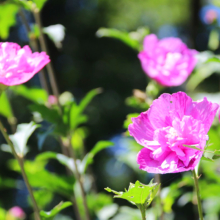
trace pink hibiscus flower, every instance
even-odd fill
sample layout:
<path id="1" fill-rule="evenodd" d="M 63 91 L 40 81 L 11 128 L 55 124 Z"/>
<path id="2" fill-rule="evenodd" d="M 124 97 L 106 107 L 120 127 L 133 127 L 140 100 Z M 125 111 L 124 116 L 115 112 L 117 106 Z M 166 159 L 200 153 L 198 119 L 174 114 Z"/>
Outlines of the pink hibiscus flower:
<path id="1" fill-rule="evenodd" d="M 198 52 L 196 50 L 188 49 L 186 45 L 178 38 L 172 38 L 174 37 L 167 38 L 161 39 L 163 40 L 158 40 L 156 35 L 152 34 L 146 36 L 144 40 L 144 50 L 138 54 L 138 58 L 140 59 L 142 67 L 144 71 L 148 76 L 156 81 L 160 84 L 164 86 L 178 86 L 185 82 L 187 78 L 193 70 L 196 64 L 197 60 L 195 56 Z"/>
<path id="2" fill-rule="evenodd" d="M 144 170 L 150 173 L 173 173 L 193 170 L 198 163 L 203 153 L 202 151 L 196 150 L 183 145 L 194 146 L 203 150 L 208 139 L 207 133 L 210 128 L 215 115 L 218 108 L 218 104 L 212 103 L 207 100 L 207 98 L 195 102 L 183 92 L 179 92 L 171 95 L 169 94 L 163 94 L 157 99 L 153 103 L 148 111 L 142 113 L 137 117 L 132 119 L 133 124 L 130 124 L 128 129 L 130 133 L 140 145 L 145 147 L 138 153 L 137 162 L 140 166 L 140 169 Z"/>
<path id="3" fill-rule="evenodd" d="M 48 63 L 50 62 L 49 56 L 44 52 L 38 53 L 39 52 L 32 53 L 31 48 L 30 50 L 29 46 L 24 46 L 22 49 L 18 44 L 14 43 L 4 42 L 6 43 L 0 43 L 0 83 L 9 86 L 18 85 L 23 83 L 29 80 L 38 72 Z"/>

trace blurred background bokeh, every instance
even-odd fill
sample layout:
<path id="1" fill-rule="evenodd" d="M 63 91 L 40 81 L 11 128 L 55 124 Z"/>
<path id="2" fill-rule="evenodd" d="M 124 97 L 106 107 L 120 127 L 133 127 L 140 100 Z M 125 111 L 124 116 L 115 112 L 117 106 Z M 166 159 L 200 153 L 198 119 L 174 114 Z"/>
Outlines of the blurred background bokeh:
<path id="1" fill-rule="evenodd" d="M 116 190 L 122 190 L 127 187 L 129 182 L 133 182 L 138 179 L 145 184 L 154 176 L 143 171 L 138 171 L 138 166 L 135 162 L 136 155 L 129 153 L 131 148 L 136 153 L 141 148 L 135 145 L 133 139 L 124 135 L 126 130 L 123 126 L 127 113 L 138 113 L 145 110 L 127 104 L 125 100 L 132 95 L 134 89 L 145 91 L 147 85 L 150 80 L 146 76 L 142 70 L 137 56 L 138 52 L 117 39 L 104 37 L 100 38 L 97 32 L 100 28 L 113 28 L 123 31 L 131 32 L 144 27 L 161 38 L 168 37 L 178 37 L 190 47 L 200 51 L 210 49 L 215 53 L 219 53 L 219 29 L 220 11 L 218 7 L 220 1 L 190 0 L 149 0 L 145 1 L 141 0 L 47 0 L 41 12 L 43 27 L 60 24 L 57 29 L 53 29 L 55 36 L 60 36 L 62 41 L 55 44 L 49 36 L 45 34 L 51 60 L 55 73 L 60 93 L 67 91 L 72 93 L 76 102 L 80 101 L 89 90 L 96 88 L 102 88 L 102 93 L 96 96 L 85 110 L 89 120 L 82 127 L 83 143 L 86 153 L 100 140 L 110 140 L 114 142 L 115 146 L 99 153 L 95 159 L 90 172 L 94 175 L 97 192 L 104 192 L 104 187 L 108 186 Z M 28 214 L 30 211 L 27 201 L 27 191 L 19 186 L 21 178 L 6 165 L 11 157 L 8 153 L 1 151 L 0 156 L 0 206 L 7 210 L 14 206 L 21 206 Z M 7 2 L 0 0 L 0 41 L 16 42 L 22 46 L 29 43 L 28 33 L 17 11 L 12 8 L 7 9 L 2 6 Z M 26 158 L 33 160 L 37 152 L 52 151 L 61 152 L 59 143 L 53 136 L 48 136 L 43 145 L 39 149 L 37 138 L 49 129 L 48 123 L 44 122 L 42 127 L 31 137 L 28 143 L 30 151 Z M 9 95 L 12 102 L 13 111 L 18 123 L 28 122 L 34 118 L 29 108 L 30 100 L 15 94 L 11 91 Z M 185 219 L 192 220 L 196 219 L 194 212 L 195 206 L 185 197 L 173 206 L 173 212 L 168 219 Z M 195 89 L 199 92 L 219 92 L 219 75 L 211 74 Z M 163 187 L 169 186 L 174 182 L 182 177 L 182 174 L 167 174 L 162 176 L 161 180 Z M 47 166 L 47 170 L 64 175 L 65 169 L 55 161 L 51 161 Z M 37 75 L 25 85 L 31 87 L 40 87 L 39 75 Z M 8 34 L 1 26 L 9 13 L 14 14 L 14 19 L 9 16 L 8 21 L 10 28 Z M 30 11 L 23 11 L 30 25 L 34 27 L 34 18 Z M 186 83 L 179 87 L 163 89 L 170 93 L 185 89 Z M 46 209 L 50 209 L 54 204 L 58 203 L 60 196 L 55 194 L 54 199 Z M 121 205 L 129 205 L 124 201 L 114 201 Z M 192 191 L 192 186 L 187 186 L 185 192 Z M 65 214 L 72 216 L 70 207 Z M 174 188 L 176 198 L 181 198 Z M 6 118 L 2 117 L 3 121 L 7 124 Z M 62 40 L 63 31 L 66 32 Z M 5 142 L 2 135 L 1 142 Z M 9 183 L 3 180 L 8 179 Z M 13 184 L 17 185 L 16 190 Z M 16 184 L 12 180 L 16 179 Z"/>

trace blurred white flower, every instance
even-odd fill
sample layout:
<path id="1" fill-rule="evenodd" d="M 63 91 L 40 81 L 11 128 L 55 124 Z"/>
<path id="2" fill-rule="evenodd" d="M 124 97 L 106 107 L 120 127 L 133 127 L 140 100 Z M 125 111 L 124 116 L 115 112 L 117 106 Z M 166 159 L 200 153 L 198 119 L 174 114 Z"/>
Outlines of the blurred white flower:
<path id="1" fill-rule="evenodd" d="M 56 47 L 59 48 L 63 47 L 62 46 L 62 42 L 65 36 L 65 28 L 64 26 L 60 24 L 55 24 L 57 25 L 51 25 L 47 27 L 46 26 L 43 30 L 44 33 L 48 35 L 49 38 L 54 42 Z"/>

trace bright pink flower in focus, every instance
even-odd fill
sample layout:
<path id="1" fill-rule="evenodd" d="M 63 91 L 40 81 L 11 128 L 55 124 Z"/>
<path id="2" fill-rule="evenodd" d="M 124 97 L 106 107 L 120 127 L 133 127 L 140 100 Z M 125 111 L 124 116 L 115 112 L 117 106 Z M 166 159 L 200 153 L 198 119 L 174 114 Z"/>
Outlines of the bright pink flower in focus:
<path id="1" fill-rule="evenodd" d="M 188 49 L 186 45 L 178 38 L 171 37 L 162 39 L 163 40 L 158 40 L 156 35 L 152 34 L 146 36 L 144 40 L 144 50 L 138 54 L 138 58 L 140 59 L 143 69 L 148 76 L 156 81 L 160 84 L 164 86 L 178 86 L 185 82 L 187 78 L 193 70 L 196 64 L 197 60 L 194 56 L 198 53 L 196 50 Z"/>
<path id="2" fill-rule="evenodd" d="M 19 44 L 6 42 L 4 43 L 0 43 L 0 83 L 9 86 L 18 85 L 23 83 L 29 80 L 38 72 L 48 63 L 50 62 L 49 56 L 44 52 L 38 53 L 39 52 L 32 53 L 31 49 L 27 45 L 22 48 L 18 45 Z"/>
<path id="3" fill-rule="evenodd" d="M 12 207 L 9 211 L 10 215 L 17 218 L 22 219 L 24 219 L 26 216 L 24 212 L 19 206 L 14 206 L 16 207 Z"/>
<path id="4" fill-rule="evenodd" d="M 153 103 L 148 111 L 142 113 L 137 117 L 132 119 L 133 124 L 130 124 L 128 129 L 130 133 L 140 145 L 145 147 L 138 153 L 137 162 L 140 166 L 139 168 L 150 173 L 173 173 L 193 170 L 198 163 L 203 153 L 202 151 L 196 150 L 182 145 L 195 146 L 200 149 L 204 149 L 208 137 L 207 133 L 210 128 L 215 115 L 218 108 L 218 104 L 212 103 L 207 100 L 207 98 L 195 102 L 183 92 L 179 92 L 171 95 L 169 94 L 163 94 L 157 99 Z"/>

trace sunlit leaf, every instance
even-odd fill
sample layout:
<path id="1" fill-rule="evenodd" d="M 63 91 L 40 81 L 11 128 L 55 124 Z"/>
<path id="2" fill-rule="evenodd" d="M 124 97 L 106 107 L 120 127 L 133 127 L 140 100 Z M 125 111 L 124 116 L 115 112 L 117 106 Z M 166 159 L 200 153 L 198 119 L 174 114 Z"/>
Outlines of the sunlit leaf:
<path id="1" fill-rule="evenodd" d="M 122 31 L 115 29 L 104 28 L 100 28 L 96 33 L 97 36 L 100 37 L 110 37 L 115 38 L 120 40 L 132 48 L 138 50 L 140 50 L 140 44 L 138 40 L 133 38 L 132 37 L 128 32 Z"/>
<path id="2" fill-rule="evenodd" d="M 18 6 L 14 4 L 4 3 L 5 4 L 0 4 L 0 38 L 5 39 L 9 36 L 10 27 L 11 27 L 16 24 L 16 15 L 19 9 L 19 7 Z"/>
<path id="3" fill-rule="evenodd" d="M 28 106 L 31 111 L 40 113 L 43 119 L 53 124 L 54 126 L 54 132 L 57 133 L 64 135 L 66 135 L 66 133 L 68 129 L 68 125 L 64 124 L 63 120 L 58 111 L 58 109 L 53 108 L 49 108 L 44 105 L 38 104 L 33 104 Z"/>
<path id="4" fill-rule="evenodd" d="M 117 195 L 113 196 L 116 198 L 126 199 L 133 204 L 137 205 L 144 205 L 146 208 L 151 203 L 156 194 L 159 189 L 158 184 L 156 183 L 152 184 L 151 182 L 149 185 L 145 185 L 141 183 L 138 181 L 137 180 L 135 184 L 131 183 L 130 184 L 129 189 L 124 192 L 118 192 L 113 190 L 109 188 L 105 188 L 108 192 L 112 192 Z"/>
<path id="5" fill-rule="evenodd" d="M 27 161 L 27 159 L 24 163 L 24 168 L 31 186 L 34 187 L 38 188 L 40 190 L 47 190 L 50 192 L 57 193 L 69 199 L 73 192 L 73 186 L 75 182 L 75 180 L 73 177 L 69 177 L 58 175 L 54 173 L 51 173 L 45 169 L 45 166 L 47 161 L 41 161 L 37 160 L 33 161 Z M 20 168 L 16 160 L 9 160 L 8 164 L 10 168 L 11 169 L 20 173 Z"/>
<path id="6" fill-rule="evenodd" d="M 218 30 L 214 29 L 210 32 L 208 44 L 209 49 L 214 50 L 216 50 L 219 46 L 219 35 Z"/>
<path id="7" fill-rule="evenodd" d="M 138 117 L 139 113 L 131 113 L 133 114 L 129 114 L 126 116 L 126 120 L 124 122 L 123 127 L 126 129 L 128 129 L 128 127 L 132 122 L 132 120 L 130 119 L 137 117 Z M 126 131 L 126 135 L 129 136 L 129 131 Z"/>
<path id="8" fill-rule="evenodd" d="M 88 166 L 93 163 L 93 159 L 97 153 L 104 149 L 114 145 L 115 144 L 109 141 L 99 141 L 93 148 L 90 152 L 86 154 L 86 155 L 82 161 L 82 172 L 85 173 L 87 169 Z"/>
<path id="9" fill-rule="evenodd" d="M 75 129 L 79 124 L 86 122 L 87 118 L 84 114 L 83 116 L 82 113 L 90 102 L 91 102 L 92 99 L 102 91 L 99 87 L 98 89 L 94 89 L 87 93 L 85 97 L 83 98 L 79 104 L 80 105 L 76 105 L 76 103 L 73 103 L 71 108 L 70 111 L 70 127 L 71 129 Z"/>
<path id="10" fill-rule="evenodd" d="M 43 219 L 44 220 L 52 220 L 53 218 L 54 217 L 61 211 L 66 208 L 72 205 L 72 203 L 70 202 L 61 202 L 50 211 L 49 212 L 41 211 L 40 210 L 40 214 Z"/>
<path id="11" fill-rule="evenodd" d="M 2 220 L 6 219 L 6 213 L 7 213 L 5 209 L 4 211 L 4 209 L 0 207 L 0 219 Z"/>
<path id="12" fill-rule="evenodd" d="M 40 126 L 34 123 L 35 122 L 31 122 L 28 124 L 19 124 L 17 127 L 16 133 L 12 135 L 9 135 L 10 138 L 13 144 L 15 149 L 18 154 L 24 156 L 27 152 L 27 142 L 32 133 Z"/>
<path id="13" fill-rule="evenodd" d="M 189 145 L 182 145 L 185 147 L 197 150 L 202 151 L 204 151 L 202 149 L 195 147 L 197 146 Z"/>
<path id="14" fill-rule="evenodd" d="M 34 192 L 34 196 L 39 208 L 42 209 L 43 209 L 52 201 L 53 197 L 53 193 L 47 190 L 42 189 L 40 190 L 35 190 Z M 29 199 L 31 205 L 31 201 L 29 197 Z"/>
<path id="15" fill-rule="evenodd" d="M 12 118 L 13 118 L 13 114 L 11 106 L 9 100 L 8 100 L 6 92 L 4 92 L 1 94 L 0 101 L 0 114 L 4 116 L 9 119 Z"/>
<path id="16" fill-rule="evenodd" d="M 20 95 L 34 102 L 41 104 L 46 103 L 48 100 L 48 96 L 47 92 L 43 89 L 39 88 L 29 88 L 23 85 L 18 85 L 20 86 L 14 86 L 9 88 L 12 90 L 19 95 Z"/>
<path id="17" fill-rule="evenodd" d="M 55 159 L 65 166 L 69 168 L 73 173 L 75 170 L 73 159 L 66 156 L 62 154 L 60 154 L 53 152 L 45 152 L 40 154 L 36 157 L 36 159 L 37 161 L 44 160 L 48 161 L 50 159 Z"/>
<path id="18" fill-rule="evenodd" d="M 103 207 L 97 214 L 97 216 L 98 216 L 100 220 L 108 220 L 110 218 L 114 215 L 115 215 L 118 210 L 119 206 L 116 204 L 110 204 L 108 205 Z"/>
<path id="19" fill-rule="evenodd" d="M 113 202 L 112 196 L 102 193 L 91 193 L 87 195 L 87 199 L 88 207 L 91 213 L 96 214 L 105 207 L 112 204 Z"/>
<path id="20" fill-rule="evenodd" d="M 215 61 L 217 61 L 217 60 L 212 58 L 212 59 L 209 60 L 209 58 L 205 60 L 204 63 L 200 64 L 196 69 L 195 71 L 190 77 L 187 83 L 186 87 L 188 91 L 192 91 L 202 82 L 207 78 L 213 74 L 214 73 L 220 73 L 220 63 Z M 207 61 L 209 62 L 206 62 Z"/>
<path id="21" fill-rule="evenodd" d="M 211 57 L 213 58 L 209 58 L 206 62 L 207 63 L 211 62 L 215 62 L 220 63 L 220 59 L 216 57 Z"/>
<path id="22" fill-rule="evenodd" d="M 206 161 L 213 162 L 215 161 L 213 159 L 208 157 L 202 156 L 202 158 L 201 159 Z"/>

